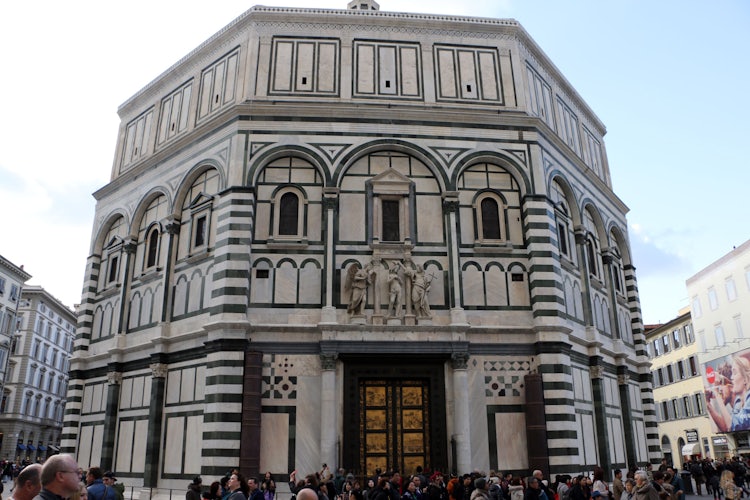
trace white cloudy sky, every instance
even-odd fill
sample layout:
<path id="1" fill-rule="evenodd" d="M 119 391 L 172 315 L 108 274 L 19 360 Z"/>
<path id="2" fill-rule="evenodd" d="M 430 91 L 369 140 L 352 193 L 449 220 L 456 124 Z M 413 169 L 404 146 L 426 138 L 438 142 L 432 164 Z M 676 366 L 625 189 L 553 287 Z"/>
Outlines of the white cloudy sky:
<path id="1" fill-rule="evenodd" d="M 750 169 L 742 148 L 750 139 L 750 55 L 750 2 L 743 0 L 696 1 L 692 0 L 515 0 L 433 1 L 380 0 L 381 10 L 510 18 L 518 19 L 608 127 L 605 140 L 615 191 L 630 208 L 631 238 L 645 322 L 669 321 L 687 302 L 684 280 L 750 237 L 748 201 Z M 38 0 L 0 3 L 0 202 L 0 254 L 32 273 L 31 284 L 42 285 L 69 306 L 79 301 L 94 211 L 91 193 L 109 181 L 118 124 L 117 107 L 159 74 L 256 2 L 232 0 L 134 0 L 124 2 Z M 258 4 L 273 6 L 345 8 L 347 0 L 258 0 Z"/>

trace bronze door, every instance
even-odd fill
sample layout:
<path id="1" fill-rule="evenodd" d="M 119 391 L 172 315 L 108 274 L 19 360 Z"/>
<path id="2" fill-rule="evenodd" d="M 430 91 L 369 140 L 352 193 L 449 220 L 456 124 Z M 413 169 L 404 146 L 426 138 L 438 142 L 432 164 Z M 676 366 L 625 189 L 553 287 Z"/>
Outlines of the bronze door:
<path id="1" fill-rule="evenodd" d="M 396 470 L 409 474 L 419 466 L 430 463 L 430 389 L 428 380 L 374 379 L 359 379 L 360 439 L 359 470 L 364 471 L 366 477 L 373 477 L 377 468 L 383 471 Z"/>

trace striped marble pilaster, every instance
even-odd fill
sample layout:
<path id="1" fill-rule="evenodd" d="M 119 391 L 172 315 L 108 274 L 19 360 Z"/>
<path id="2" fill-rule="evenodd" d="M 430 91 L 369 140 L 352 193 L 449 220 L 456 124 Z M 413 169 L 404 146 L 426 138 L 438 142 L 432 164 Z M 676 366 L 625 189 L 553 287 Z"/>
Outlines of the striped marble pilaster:
<path id="1" fill-rule="evenodd" d="M 63 422 L 63 427 L 60 444 L 61 453 L 76 454 L 78 439 L 80 427 L 79 426 L 82 410 L 82 405 L 84 381 L 82 373 L 77 367 L 78 362 L 72 361 L 69 376 L 68 385 Z"/>
<path id="2" fill-rule="evenodd" d="M 102 452 L 100 461 L 100 465 L 103 470 L 114 470 L 114 460 L 115 438 L 117 430 L 120 394 L 122 378 L 122 373 L 119 371 L 112 371 L 107 374 L 108 385 L 107 390 L 107 400 L 105 410 L 104 430 L 103 435 Z"/>
<path id="3" fill-rule="evenodd" d="M 76 335 L 74 343 L 74 352 L 88 350 L 88 346 L 91 338 L 96 297 L 97 286 L 100 270 L 100 255 L 92 255 L 87 258 L 84 286 L 83 284 L 81 304 L 78 309 L 78 313 Z"/>
<path id="4" fill-rule="evenodd" d="M 569 344 L 548 342 L 538 344 L 538 371 L 542 376 L 545 418 L 546 418 L 550 475 L 574 472 L 579 469 L 579 448 L 584 445 L 579 438 L 578 434 L 575 414 L 570 410 L 575 407 Z"/>
<path id="5" fill-rule="evenodd" d="M 216 208 L 216 231 L 214 257 L 213 287 L 211 294 L 210 311 L 213 321 L 245 321 L 247 317 L 250 273 L 250 248 L 253 223 L 253 211 L 254 189 L 245 187 L 234 187 L 220 193 Z"/>
<path id="6" fill-rule="evenodd" d="M 556 238 L 556 231 L 554 221 L 554 216 L 548 197 L 539 195 L 531 195 L 525 197 L 523 201 L 523 209 L 524 231 L 529 248 L 530 267 L 529 272 L 529 282 L 531 302 L 534 318 L 538 320 L 547 317 L 558 317 L 564 312 L 564 296 Z"/>
<path id="7" fill-rule="evenodd" d="M 631 325 L 636 353 L 636 358 L 639 364 L 637 370 L 639 379 L 638 380 L 641 396 L 644 415 L 647 445 L 650 463 L 656 464 L 660 462 L 662 454 L 657 427 L 656 408 L 654 401 L 652 379 L 649 362 L 645 347 L 646 341 L 641 313 L 635 267 L 629 264 L 624 267 L 625 283 L 629 306 L 631 321 Z"/>
<path id="8" fill-rule="evenodd" d="M 234 468 L 238 467 L 240 462 L 240 447 L 243 410 L 243 399 L 245 352 L 248 344 L 246 339 L 223 339 L 217 334 L 218 340 L 206 342 L 206 375 L 204 395 L 202 467 L 201 474 L 207 476 L 219 476 Z"/>

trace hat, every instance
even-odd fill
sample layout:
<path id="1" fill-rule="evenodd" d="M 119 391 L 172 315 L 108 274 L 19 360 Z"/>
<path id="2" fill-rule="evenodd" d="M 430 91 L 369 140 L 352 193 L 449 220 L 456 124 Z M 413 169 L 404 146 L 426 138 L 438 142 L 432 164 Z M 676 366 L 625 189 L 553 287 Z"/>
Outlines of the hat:
<path id="1" fill-rule="evenodd" d="M 593 491 L 591 495 L 591 498 L 601 497 L 601 492 L 599 491 Z"/>
<path id="2" fill-rule="evenodd" d="M 114 481 L 118 480 L 112 471 L 108 471 L 104 473 L 103 476 L 104 477 L 111 479 Z"/>
<path id="3" fill-rule="evenodd" d="M 202 478 L 200 476 L 196 476 L 193 480 L 193 484 L 200 485 L 198 484 L 202 484 Z"/>

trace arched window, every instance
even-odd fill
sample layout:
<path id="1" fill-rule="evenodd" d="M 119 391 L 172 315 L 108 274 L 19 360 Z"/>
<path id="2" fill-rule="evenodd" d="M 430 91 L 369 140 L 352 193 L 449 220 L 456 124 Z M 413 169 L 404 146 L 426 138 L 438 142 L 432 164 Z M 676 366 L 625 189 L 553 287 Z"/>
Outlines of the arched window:
<path id="1" fill-rule="evenodd" d="M 498 244 L 504 242 L 507 238 L 505 227 L 505 212 L 506 208 L 504 200 L 496 193 L 491 191 L 487 191 L 479 194 L 474 201 L 474 211 L 476 230 L 476 238 L 478 243 L 487 244 Z"/>
<path id="2" fill-rule="evenodd" d="M 151 268 L 157 265 L 157 261 L 158 252 L 159 236 L 159 230 L 158 226 L 154 226 L 149 233 L 147 240 L 146 263 L 146 268 Z"/>
<path id="3" fill-rule="evenodd" d="M 598 266 L 597 264 L 598 260 L 596 254 L 595 244 L 592 238 L 590 236 L 586 241 L 586 248 L 589 271 L 589 274 L 595 277 L 599 277 L 598 270 Z"/>
<path id="4" fill-rule="evenodd" d="M 483 239 L 501 239 L 499 209 L 497 201 L 494 198 L 486 197 L 481 202 L 482 234 Z"/>
<path id="5" fill-rule="evenodd" d="M 299 227 L 299 198 L 296 193 L 289 191 L 281 196 L 279 204 L 279 220 L 278 233 L 279 235 L 290 236 L 297 235 Z"/>

